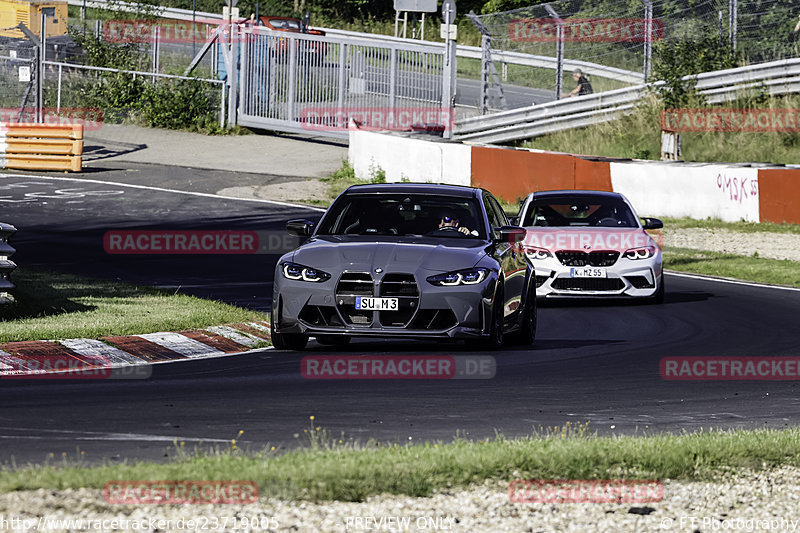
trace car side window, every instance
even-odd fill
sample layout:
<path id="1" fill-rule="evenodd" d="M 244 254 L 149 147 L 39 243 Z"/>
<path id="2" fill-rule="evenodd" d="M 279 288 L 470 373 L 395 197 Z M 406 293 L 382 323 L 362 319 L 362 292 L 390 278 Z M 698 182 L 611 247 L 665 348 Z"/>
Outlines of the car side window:
<path id="1" fill-rule="evenodd" d="M 507 219 L 502 209 L 494 197 L 485 194 L 484 198 L 484 202 L 486 206 L 488 218 L 493 229 L 495 228 L 507 225 Z"/>

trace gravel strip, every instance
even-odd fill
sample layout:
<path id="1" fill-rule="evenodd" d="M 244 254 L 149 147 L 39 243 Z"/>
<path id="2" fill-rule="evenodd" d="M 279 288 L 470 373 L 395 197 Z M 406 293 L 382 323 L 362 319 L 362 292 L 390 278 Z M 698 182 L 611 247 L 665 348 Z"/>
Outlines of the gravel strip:
<path id="1" fill-rule="evenodd" d="M 19 520 L 31 520 L 37 531 L 72 531 L 109 530 L 113 524 L 106 522 L 105 527 L 92 527 L 87 520 L 136 520 L 137 524 L 120 522 L 116 529 L 143 531 L 233 530 L 295 532 L 399 531 L 508 532 L 565 532 L 728 531 L 800 531 L 800 468 L 786 466 L 777 469 L 721 475 L 715 482 L 665 481 L 662 501 L 635 503 L 516 503 L 509 500 L 508 482 L 489 482 L 464 490 L 443 491 L 429 498 L 384 495 L 370 498 L 364 503 L 328 502 L 319 503 L 282 501 L 263 497 L 257 503 L 246 505 L 161 505 L 119 506 L 106 503 L 100 490 L 84 489 L 22 491 L 0 495 L 0 530 L 27 531 Z M 83 519 L 82 527 L 56 527 L 52 520 Z M 189 520 L 195 520 L 193 527 L 186 527 Z M 49 526 L 39 518 L 50 520 Z"/>
<path id="2" fill-rule="evenodd" d="M 288 202 L 302 202 L 306 200 L 324 200 L 328 199 L 327 184 L 317 179 L 304 179 L 260 186 L 243 186 L 226 188 L 217 192 L 217 195 L 248 199 L 258 199 Z"/>
<path id="3" fill-rule="evenodd" d="M 759 257 L 800 261 L 800 235 L 768 232 L 745 233 L 724 229 L 690 228 L 672 229 L 664 228 L 663 232 L 664 236 L 664 244 L 667 246 L 719 252 L 750 256 L 757 252 Z"/>

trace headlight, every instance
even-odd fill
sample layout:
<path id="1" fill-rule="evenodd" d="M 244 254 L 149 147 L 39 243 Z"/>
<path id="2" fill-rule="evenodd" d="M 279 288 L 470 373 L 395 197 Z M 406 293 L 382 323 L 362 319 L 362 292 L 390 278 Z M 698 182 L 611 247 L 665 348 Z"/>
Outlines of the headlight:
<path id="1" fill-rule="evenodd" d="M 427 281 L 433 285 L 446 286 L 469 285 L 477 284 L 483 281 L 488 276 L 489 270 L 485 268 L 472 268 L 428 277 Z"/>
<path id="2" fill-rule="evenodd" d="M 539 260 L 546 259 L 552 257 L 552 254 L 547 250 L 542 248 L 527 246 L 524 248 L 527 256 L 531 259 Z"/>
<path id="3" fill-rule="evenodd" d="M 654 256 L 656 253 L 656 247 L 651 246 L 630 249 L 624 252 L 623 256 L 628 259 L 635 260 L 647 259 Z"/>
<path id="4" fill-rule="evenodd" d="M 282 271 L 285 278 L 292 280 L 299 280 L 311 282 L 323 282 L 330 278 L 330 275 L 320 270 L 290 262 L 282 263 Z"/>

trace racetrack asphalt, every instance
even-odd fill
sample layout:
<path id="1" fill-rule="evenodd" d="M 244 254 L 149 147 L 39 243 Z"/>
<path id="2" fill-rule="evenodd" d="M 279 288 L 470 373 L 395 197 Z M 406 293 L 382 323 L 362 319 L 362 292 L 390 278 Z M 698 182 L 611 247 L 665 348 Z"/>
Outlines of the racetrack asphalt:
<path id="1" fill-rule="evenodd" d="M 19 463 L 47 461 L 49 454 L 74 456 L 81 450 L 89 462 L 143 459 L 161 460 L 174 454 L 173 439 L 185 441 L 187 446 L 223 446 L 244 429 L 236 444 L 256 451 L 268 445 L 297 446 L 310 417 L 327 430 L 363 441 L 403 442 L 453 438 L 457 432 L 469 438 L 526 435 L 537 427 L 587 422 L 602 434 L 694 430 L 712 427 L 784 427 L 800 423 L 797 381 L 666 381 L 659 375 L 660 358 L 678 356 L 797 356 L 800 292 L 669 275 L 665 305 L 594 303 L 551 304 L 540 307 L 538 340 L 532 349 L 510 348 L 491 354 L 471 351 L 463 345 L 359 341 L 347 348 L 331 350 L 311 343 L 308 354 L 396 355 L 491 355 L 496 358 L 497 374 L 488 380 L 448 380 L 336 381 L 304 379 L 299 370 L 303 354 L 266 350 L 239 356 L 156 365 L 149 380 L 0 381 L 0 433 L 5 459 Z M 1 218 L 21 229 L 13 242 L 19 263 L 73 273 L 167 287 L 260 310 L 268 310 L 273 270 L 278 253 L 247 256 L 110 255 L 104 252 L 102 237 L 109 229 L 253 229 L 283 234 L 287 218 L 320 216 L 302 207 L 162 190 L 179 187 L 175 175 L 189 171 L 156 165 L 127 164 L 78 177 L 32 177 L 7 174 L 0 178 Z M 199 192 L 213 189 L 212 180 L 257 179 L 211 170 Z M 135 187 L 122 182 L 135 173 Z"/>

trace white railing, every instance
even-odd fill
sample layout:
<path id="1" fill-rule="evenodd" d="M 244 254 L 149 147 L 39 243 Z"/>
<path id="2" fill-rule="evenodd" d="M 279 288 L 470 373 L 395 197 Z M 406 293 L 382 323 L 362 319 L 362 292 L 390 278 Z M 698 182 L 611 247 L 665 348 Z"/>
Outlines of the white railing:
<path id="1" fill-rule="evenodd" d="M 454 132 L 457 139 L 467 141 L 494 142 L 505 142 L 531 138 L 559 131 L 610 121 L 632 111 L 636 103 L 645 96 L 649 88 L 656 88 L 664 82 L 658 82 L 648 85 L 642 85 L 572 98 L 568 98 L 543 104 L 487 115 L 467 118 L 457 122 Z M 715 104 L 733 100 L 740 96 L 743 92 L 763 89 L 771 95 L 787 94 L 800 92 L 800 57 L 778 61 L 700 74 L 696 76 L 698 92 L 706 96 L 707 102 Z"/>
<path id="2" fill-rule="evenodd" d="M 611 79 L 626 83 L 643 83 L 642 73 L 584 61 L 564 59 L 564 67 L 567 71 L 579 68 L 589 75 Z M 493 59 L 498 62 L 540 68 L 557 69 L 557 61 L 555 57 L 534 55 L 516 52 L 492 51 Z M 154 6 L 153 14 L 170 19 L 188 21 L 195 20 L 199 23 L 222 22 L 222 14 L 159 6 Z M 409 43 L 413 40 L 378 34 L 364 33 L 338 29 L 320 27 L 328 36 L 334 36 L 367 39 L 384 43 L 395 42 Z M 142 9 L 136 3 L 131 3 L 103 0 L 86 0 L 85 5 L 90 8 L 110 9 L 120 11 L 136 12 Z M 481 47 L 458 45 L 457 56 L 462 58 L 481 59 Z M 414 41 L 422 45 L 432 47 L 431 52 L 443 52 L 445 43 L 426 41 Z M 69 5 L 84 6 L 84 0 L 68 0 Z"/>

